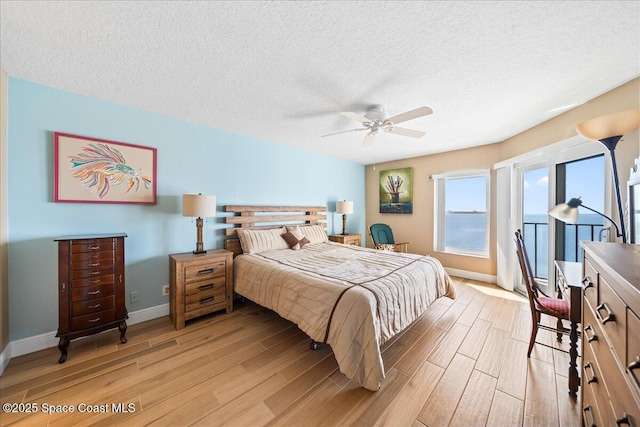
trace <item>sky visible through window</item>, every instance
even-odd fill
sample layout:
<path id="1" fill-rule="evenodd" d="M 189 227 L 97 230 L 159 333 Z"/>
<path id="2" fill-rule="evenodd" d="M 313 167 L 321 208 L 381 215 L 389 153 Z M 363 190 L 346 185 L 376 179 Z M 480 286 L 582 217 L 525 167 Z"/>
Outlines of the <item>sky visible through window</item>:
<path id="1" fill-rule="evenodd" d="M 450 211 L 486 211 L 486 177 L 465 178 L 459 179 L 447 179 L 446 183 L 445 202 L 446 209 Z"/>
<path id="2" fill-rule="evenodd" d="M 574 162 L 568 163 L 566 167 L 566 193 L 567 199 L 580 197 L 583 203 L 587 206 L 600 212 L 604 212 L 604 156 L 596 157 Z M 546 214 L 551 207 L 548 202 L 548 168 L 542 168 L 529 171 L 525 174 L 524 191 L 526 196 L 524 202 L 524 213 L 531 215 Z M 580 208 L 580 214 L 592 214 L 588 210 Z"/>

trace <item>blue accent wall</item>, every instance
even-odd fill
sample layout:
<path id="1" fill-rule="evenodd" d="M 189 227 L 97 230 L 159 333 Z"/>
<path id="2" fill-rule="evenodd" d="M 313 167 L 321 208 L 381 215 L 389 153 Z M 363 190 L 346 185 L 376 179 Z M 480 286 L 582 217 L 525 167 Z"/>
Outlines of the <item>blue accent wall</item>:
<path id="1" fill-rule="evenodd" d="M 168 303 L 168 297 L 162 295 L 162 286 L 169 283 L 168 254 L 195 250 L 196 230 L 194 219 L 181 216 L 182 193 L 199 193 L 217 196 L 218 217 L 207 219 L 204 228 L 205 248 L 222 248 L 225 228 L 223 206 L 229 204 L 280 205 L 326 205 L 328 209 L 328 233 L 341 233 L 341 216 L 335 213 L 335 200 L 354 200 L 354 214 L 348 217 L 348 232 L 365 235 L 365 167 L 355 163 L 319 155 L 272 142 L 209 127 L 36 84 L 21 79 L 9 78 L 8 135 L 8 190 L 9 338 L 13 341 L 57 330 L 57 246 L 53 238 L 71 234 L 125 232 L 127 308 L 131 312 Z M 53 135 L 55 131 L 157 148 L 158 204 L 152 205 L 53 203 Z M 128 294 L 133 291 L 139 292 L 140 302 L 131 305 Z"/>

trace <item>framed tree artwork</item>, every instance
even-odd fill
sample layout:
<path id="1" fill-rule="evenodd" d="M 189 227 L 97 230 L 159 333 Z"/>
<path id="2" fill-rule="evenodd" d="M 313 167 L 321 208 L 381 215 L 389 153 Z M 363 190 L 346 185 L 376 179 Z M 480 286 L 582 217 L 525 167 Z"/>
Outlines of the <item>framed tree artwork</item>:
<path id="1" fill-rule="evenodd" d="M 54 137 L 54 201 L 72 203 L 118 203 L 141 204 L 157 204 L 157 149 L 131 144 L 55 132 Z"/>
<path id="2" fill-rule="evenodd" d="M 413 167 L 402 168 L 380 171 L 379 188 L 380 200 L 379 198 L 380 213 L 413 214 Z"/>

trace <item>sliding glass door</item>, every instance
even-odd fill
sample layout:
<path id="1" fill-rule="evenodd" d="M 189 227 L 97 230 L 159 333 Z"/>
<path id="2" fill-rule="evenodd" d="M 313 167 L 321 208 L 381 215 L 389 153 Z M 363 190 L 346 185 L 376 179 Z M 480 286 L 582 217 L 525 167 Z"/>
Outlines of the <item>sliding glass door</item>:
<path id="1" fill-rule="evenodd" d="M 548 216 L 548 210 L 559 203 L 563 203 L 574 197 L 580 197 L 585 205 L 600 212 L 604 212 L 605 200 L 606 167 L 604 154 L 577 158 L 552 156 L 515 167 L 518 185 L 516 193 L 517 207 L 517 216 L 516 227 L 522 230 L 531 267 L 542 288 L 548 287 L 553 292 L 555 276 L 553 260 L 582 261 L 581 240 L 602 240 L 603 218 L 581 207 L 578 224 L 565 224 Z M 525 292 L 522 282 L 517 281 L 515 289 Z"/>

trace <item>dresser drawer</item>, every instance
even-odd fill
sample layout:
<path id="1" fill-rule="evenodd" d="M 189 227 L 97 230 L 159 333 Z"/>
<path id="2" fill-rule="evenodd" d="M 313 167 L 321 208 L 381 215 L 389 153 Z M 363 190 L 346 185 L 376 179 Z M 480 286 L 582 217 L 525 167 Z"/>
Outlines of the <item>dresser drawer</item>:
<path id="1" fill-rule="evenodd" d="M 600 275 L 599 280 L 599 293 L 598 306 L 595 307 L 596 315 L 613 348 L 614 353 L 620 358 L 620 362 L 623 363 L 625 358 L 626 350 L 625 339 L 626 341 L 626 305 L 618 296 L 604 278 Z"/>
<path id="2" fill-rule="evenodd" d="M 186 266 L 184 269 L 185 279 L 185 283 L 212 279 L 218 277 L 224 277 L 226 272 L 226 261 L 219 261 L 217 262 L 210 262 Z"/>
<path id="3" fill-rule="evenodd" d="M 113 256 L 107 258 L 103 258 L 91 259 L 79 261 L 75 261 L 71 263 L 71 270 L 75 271 L 82 270 L 92 270 L 106 268 L 113 268 L 114 263 Z M 111 251 L 108 253 L 112 255 Z"/>
<path id="4" fill-rule="evenodd" d="M 88 253 L 113 250 L 115 247 L 115 241 L 111 239 L 106 240 L 90 240 L 72 241 L 72 253 Z"/>
<path id="5" fill-rule="evenodd" d="M 602 421 L 596 399 L 592 392 L 593 390 L 586 386 L 582 393 L 583 400 L 582 407 L 583 427 L 593 427 L 606 426 Z"/>
<path id="6" fill-rule="evenodd" d="M 71 289 L 72 295 L 72 301 L 76 302 L 93 299 L 106 297 L 114 294 L 114 287 L 112 283 L 107 284 L 87 286 L 81 287 L 75 287 Z"/>
<path id="7" fill-rule="evenodd" d="M 594 375 L 598 385 L 593 387 L 595 396 L 602 402 L 599 408 L 602 417 L 606 425 L 615 425 L 616 420 L 621 419 L 626 413 L 633 421 L 633 425 L 640 425 L 640 410 L 631 393 L 621 366 L 608 344 L 602 337 L 603 333 L 598 322 L 593 319 L 593 314 L 590 309 L 585 307 L 584 321 L 586 329 L 590 324 L 595 332 L 596 338 L 593 340 L 591 332 L 585 332 L 583 351 L 583 383 L 584 387 L 593 386 L 594 382 L 589 382 Z M 588 363 L 592 365 L 587 368 Z M 601 374 L 606 371 L 606 375 Z"/>
<path id="8" fill-rule="evenodd" d="M 109 251 L 91 252 L 86 252 L 74 253 L 71 255 L 71 259 L 72 263 L 87 261 L 92 261 L 108 259 L 114 260 L 114 250 L 107 250 Z"/>
<path id="9" fill-rule="evenodd" d="M 585 343 L 583 348 L 582 367 L 582 385 L 585 389 L 590 389 L 593 395 L 599 403 L 598 410 L 599 414 L 603 420 L 607 420 L 613 417 L 613 411 L 609 403 L 609 396 L 608 387 L 609 379 L 605 380 L 602 372 L 607 367 L 601 367 L 602 359 L 606 358 L 606 354 L 609 353 L 609 359 L 611 356 L 608 347 L 599 340 L 594 340 L 589 344 Z M 596 334 L 600 333 L 597 326 L 595 326 Z"/>
<path id="10" fill-rule="evenodd" d="M 108 274 L 108 275 L 96 277 L 91 277 L 82 279 L 78 279 L 72 280 L 72 288 L 77 288 L 81 287 L 101 285 L 108 284 L 114 284 L 114 274 Z"/>
<path id="11" fill-rule="evenodd" d="M 640 397 L 640 320 L 631 310 L 627 310 L 627 351 L 626 360 L 624 363 L 626 369 L 625 371 L 630 383 L 635 391 L 636 396 Z"/>
<path id="12" fill-rule="evenodd" d="M 72 279 L 76 279 L 96 277 L 105 276 L 113 273 L 113 265 L 100 268 L 95 268 L 83 270 L 72 270 L 71 275 Z"/>
<path id="13" fill-rule="evenodd" d="M 116 316 L 115 309 L 108 310 L 81 316 L 72 316 L 72 328 L 75 330 L 79 330 L 89 328 L 97 327 L 115 321 Z"/>
<path id="14" fill-rule="evenodd" d="M 78 316 L 93 313 L 110 309 L 115 307 L 114 302 L 115 304 L 114 296 L 108 296 L 106 297 L 93 299 L 81 301 L 73 302 L 72 305 L 72 316 Z"/>
<path id="15" fill-rule="evenodd" d="M 596 307 L 598 303 L 598 274 L 595 269 L 589 261 L 585 258 L 583 261 L 584 269 L 583 290 L 584 298 L 590 303 L 592 307 Z"/>
<path id="16" fill-rule="evenodd" d="M 185 286 L 185 311 L 188 312 L 212 305 L 217 304 L 224 304 L 226 300 L 226 281 L 224 277 L 209 281 L 194 283 Z"/>

